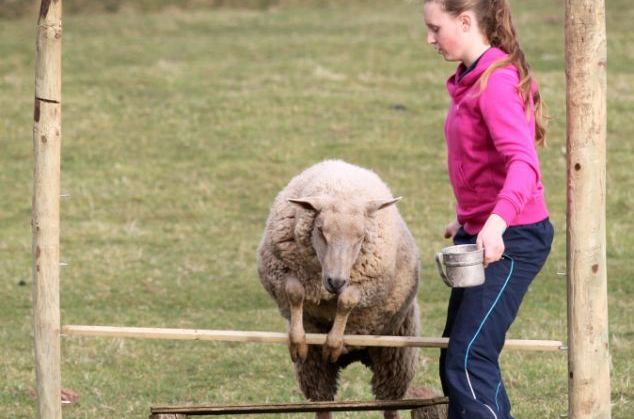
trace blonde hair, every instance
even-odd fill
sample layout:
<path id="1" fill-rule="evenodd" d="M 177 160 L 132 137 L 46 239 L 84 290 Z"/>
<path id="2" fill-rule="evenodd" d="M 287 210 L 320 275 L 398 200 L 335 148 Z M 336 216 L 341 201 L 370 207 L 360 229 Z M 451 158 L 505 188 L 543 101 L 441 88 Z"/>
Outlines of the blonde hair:
<path id="1" fill-rule="evenodd" d="M 467 11 L 474 11 L 479 26 L 492 46 L 498 48 L 507 53 L 507 57 L 492 64 L 482 75 L 480 81 L 482 89 L 486 88 L 489 76 L 497 69 L 512 64 L 518 69 L 520 81 L 517 87 L 524 104 L 527 115 L 531 112 L 531 95 L 533 100 L 535 116 L 535 142 L 539 145 L 544 145 L 546 138 L 544 104 L 538 89 L 532 93 L 533 77 L 524 53 L 519 44 L 512 20 L 510 7 L 507 0 L 425 0 L 425 3 L 435 2 L 440 4 L 447 13 L 456 16 Z"/>

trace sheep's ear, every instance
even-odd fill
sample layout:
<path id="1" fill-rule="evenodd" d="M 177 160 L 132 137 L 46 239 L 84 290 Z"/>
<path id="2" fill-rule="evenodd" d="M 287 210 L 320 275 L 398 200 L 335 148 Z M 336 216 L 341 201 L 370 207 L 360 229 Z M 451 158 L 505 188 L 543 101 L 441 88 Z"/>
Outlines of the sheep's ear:
<path id="1" fill-rule="evenodd" d="M 377 211 L 392 205 L 396 203 L 402 199 L 402 197 L 398 197 L 385 200 L 371 200 L 366 203 L 366 212 L 369 216 Z"/>
<path id="2" fill-rule="evenodd" d="M 288 202 L 298 205 L 303 208 L 308 210 L 312 210 L 318 212 L 322 209 L 323 205 L 323 200 L 319 197 L 305 197 L 303 198 L 292 198 L 288 199 Z"/>

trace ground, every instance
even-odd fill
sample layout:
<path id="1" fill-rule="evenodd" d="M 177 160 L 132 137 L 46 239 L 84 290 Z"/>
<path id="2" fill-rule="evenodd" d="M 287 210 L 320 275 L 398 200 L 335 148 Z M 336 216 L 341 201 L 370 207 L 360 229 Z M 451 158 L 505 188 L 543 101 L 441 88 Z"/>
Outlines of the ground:
<path id="1" fill-rule="evenodd" d="M 443 82 L 455 66 L 442 62 L 426 44 L 419 3 L 392 0 L 378 6 L 356 1 L 341 7 L 165 11 L 144 16 L 127 10 L 117 14 L 73 15 L 64 18 L 63 135 L 62 192 L 71 196 L 62 200 L 62 249 L 61 298 L 63 323 L 221 329 L 284 331 L 284 321 L 256 278 L 255 253 L 273 197 L 298 171 L 323 158 L 338 157 L 376 170 L 396 194 L 405 198 L 398 204 L 422 251 L 423 281 L 419 295 L 424 336 L 440 336 L 449 291 L 436 275 L 432 255 L 446 244 L 441 233 L 452 212 L 452 198 L 446 174 L 442 126 L 448 101 Z M 150 405 L 188 402 L 213 403 L 284 402 L 301 401 L 285 346 L 193 342 L 166 342 L 97 338 L 63 338 L 63 386 L 79 394 L 80 403 L 64 408 L 65 418 L 147 417 Z M 3 354 L 0 363 L 0 417 L 27 418 L 35 416 L 30 390 L 34 385 L 31 314 L 31 237 L 32 127 L 35 19 L 28 17 L 0 22 L 0 192 L 0 338 Z M 633 146 L 634 75 L 631 70 L 634 54 L 629 26 L 634 17 L 629 1 L 616 0 L 608 2 L 608 176 L 607 229 L 613 418 L 627 418 L 633 409 L 632 362 L 634 356 L 632 211 L 634 207 Z M 509 332 L 510 338 L 566 340 L 565 221 L 565 84 L 563 44 L 563 1 L 513 2 L 519 35 L 538 79 L 551 116 L 548 147 L 540 152 L 549 207 L 557 233 L 551 258 L 526 297 L 519 319 Z M 501 360 L 516 418 L 558 418 L 567 411 L 567 367 L 565 354 L 504 352 Z M 370 399 L 369 371 L 354 365 L 342 375 L 339 399 Z M 438 390 L 437 349 L 420 350 L 421 365 L 415 384 Z"/>

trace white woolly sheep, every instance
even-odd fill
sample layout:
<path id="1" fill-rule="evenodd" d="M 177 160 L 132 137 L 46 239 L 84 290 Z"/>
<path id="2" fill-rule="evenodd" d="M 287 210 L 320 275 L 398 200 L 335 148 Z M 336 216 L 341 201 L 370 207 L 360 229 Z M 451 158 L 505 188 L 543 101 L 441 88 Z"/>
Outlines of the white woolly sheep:
<path id="1" fill-rule="evenodd" d="M 413 238 L 394 204 L 401 198 L 392 198 L 391 191 L 374 172 L 337 160 L 327 160 L 312 166 L 294 178 L 277 196 L 271 209 L 258 252 L 258 272 L 262 284 L 276 302 L 282 315 L 289 321 L 289 348 L 301 390 L 308 399 L 316 401 L 334 400 L 337 389 L 337 380 L 340 369 L 355 361 L 361 361 L 373 371 L 372 389 L 376 399 L 395 400 L 404 396 L 415 373 L 417 354 L 416 348 L 344 347 L 342 334 L 368 334 L 414 336 L 419 335 L 419 312 L 416 296 L 419 279 L 419 255 Z M 305 333 L 328 333 L 327 341 L 322 350 L 306 344 Z M 398 417 L 397 412 L 387 410 L 384 417 Z M 317 418 L 330 417 L 330 413 L 322 413 Z"/>

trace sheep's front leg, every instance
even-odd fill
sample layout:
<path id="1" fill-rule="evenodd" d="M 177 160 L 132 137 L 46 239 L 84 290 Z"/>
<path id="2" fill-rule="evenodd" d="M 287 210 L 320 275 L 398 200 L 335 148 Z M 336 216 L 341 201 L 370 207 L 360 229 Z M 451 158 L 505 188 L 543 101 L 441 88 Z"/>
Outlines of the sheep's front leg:
<path id="1" fill-rule="evenodd" d="M 333 325 L 327 337 L 326 342 L 323 348 L 323 355 L 324 359 L 335 363 L 344 350 L 343 337 L 348 317 L 351 311 L 359 304 L 361 297 L 361 292 L 354 286 L 349 286 L 338 296 L 337 309 Z"/>
<path id="2" fill-rule="evenodd" d="M 300 281 L 295 277 L 291 277 L 286 280 L 285 289 L 290 307 L 289 340 L 289 349 L 292 361 L 295 362 L 298 360 L 305 361 L 308 353 L 308 347 L 306 340 L 305 331 L 303 325 L 303 304 L 305 292 L 304 288 Z"/>

